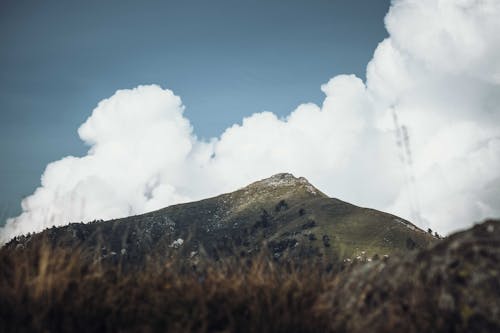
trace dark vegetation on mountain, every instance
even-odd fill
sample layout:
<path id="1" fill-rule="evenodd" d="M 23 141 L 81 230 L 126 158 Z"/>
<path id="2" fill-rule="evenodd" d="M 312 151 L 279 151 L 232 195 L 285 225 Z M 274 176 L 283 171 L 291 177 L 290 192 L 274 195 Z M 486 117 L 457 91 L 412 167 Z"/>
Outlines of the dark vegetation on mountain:
<path id="1" fill-rule="evenodd" d="M 232 193 L 194 203 L 173 206 L 151 213 L 112 221 L 70 225 L 15 239 L 0 249 L 0 332 L 347 332 L 500 332 L 500 220 L 491 220 L 443 239 L 438 239 L 393 215 L 357 207 L 336 199 L 327 198 L 304 179 L 281 173 Z"/>

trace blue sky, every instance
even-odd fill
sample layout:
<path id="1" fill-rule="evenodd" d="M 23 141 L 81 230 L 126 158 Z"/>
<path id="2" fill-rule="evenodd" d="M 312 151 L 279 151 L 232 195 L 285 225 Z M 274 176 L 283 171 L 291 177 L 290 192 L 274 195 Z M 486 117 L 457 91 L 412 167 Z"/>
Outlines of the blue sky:
<path id="1" fill-rule="evenodd" d="M 82 156 L 87 149 L 79 139 L 76 130 L 100 100 L 110 96 L 118 89 L 153 83 L 169 88 L 181 96 L 186 107 L 186 114 L 199 137 L 207 138 L 219 135 L 227 127 L 256 112 L 269 110 L 283 117 L 303 102 L 321 103 L 324 97 L 319 87 L 336 74 L 353 73 L 364 79 L 366 66 L 376 46 L 387 34 L 382 20 L 389 7 L 389 0 L 333 0 L 200 1 L 3 1 L 0 5 L 0 152 L 2 159 L 0 166 L 0 214 L 12 216 L 20 212 L 20 199 L 33 192 L 47 163 L 68 155 Z"/>
<path id="2" fill-rule="evenodd" d="M 225 193 L 282 171 L 305 177 L 327 195 L 358 205 L 385 211 L 444 234 L 472 225 L 475 221 L 500 216 L 500 38 L 500 5 L 497 0 L 467 1 L 416 0 L 275 1 L 180 1 L 42 1 L 2 1 L 0 7 L 0 151 L 2 158 L 0 169 L 0 215 L 12 216 L 0 230 L 0 244 L 16 235 L 77 221 L 123 217 Z"/>

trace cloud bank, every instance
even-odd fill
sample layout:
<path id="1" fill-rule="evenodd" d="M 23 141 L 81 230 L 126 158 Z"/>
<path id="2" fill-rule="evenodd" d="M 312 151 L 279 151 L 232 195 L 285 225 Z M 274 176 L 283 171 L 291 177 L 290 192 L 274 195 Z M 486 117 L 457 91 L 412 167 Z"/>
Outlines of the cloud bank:
<path id="1" fill-rule="evenodd" d="M 366 83 L 352 75 L 336 76 L 320 87 L 326 96 L 322 105 L 302 104 L 283 119 L 270 112 L 256 113 L 227 129 L 218 137 L 205 142 L 197 138 L 187 118 L 183 115 L 184 107 L 179 97 L 169 90 L 153 85 L 118 91 L 108 99 L 101 101 L 78 131 L 80 138 L 90 147 L 87 155 L 80 157 L 69 156 L 48 165 L 35 192 L 22 201 L 23 214 L 9 220 L 0 233 L 0 242 L 4 242 L 13 236 L 71 222 L 113 218 L 146 212 L 176 203 L 194 200 L 236 189 L 252 181 L 285 171 L 306 177 L 327 194 L 358 204 L 391 212 L 443 233 L 469 226 L 473 222 L 489 216 L 500 216 L 500 33 L 500 3 L 496 0 L 395 0 L 384 21 L 390 36 L 379 44 L 367 68 Z"/>

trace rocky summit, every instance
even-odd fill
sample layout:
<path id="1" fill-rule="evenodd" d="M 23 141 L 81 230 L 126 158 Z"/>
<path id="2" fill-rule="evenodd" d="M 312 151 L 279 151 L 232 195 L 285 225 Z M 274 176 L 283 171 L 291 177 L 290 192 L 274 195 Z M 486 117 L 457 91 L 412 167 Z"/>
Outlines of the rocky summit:
<path id="1" fill-rule="evenodd" d="M 195 202 L 172 206 L 145 214 L 107 221 L 95 221 L 91 223 L 74 223 L 61 227 L 49 229 L 32 236 L 17 237 L 9 243 L 7 247 L 24 247 L 41 239 L 49 240 L 53 245 L 68 247 L 78 246 L 88 253 L 88 257 L 106 262 L 118 262 L 128 265 L 141 265 L 147 257 L 163 258 L 168 255 L 174 255 L 189 259 L 194 264 L 209 258 L 214 259 L 252 256 L 258 253 L 266 252 L 276 260 L 316 261 L 328 264 L 332 267 L 342 263 L 357 260 L 370 261 L 372 257 L 380 257 L 422 249 L 437 239 L 402 218 L 372 209 L 359 207 L 337 199 L 328 197 L 302 177 L 298 178 L 288 173 L 282 173 L 253 183 L 234 192 Z"/>

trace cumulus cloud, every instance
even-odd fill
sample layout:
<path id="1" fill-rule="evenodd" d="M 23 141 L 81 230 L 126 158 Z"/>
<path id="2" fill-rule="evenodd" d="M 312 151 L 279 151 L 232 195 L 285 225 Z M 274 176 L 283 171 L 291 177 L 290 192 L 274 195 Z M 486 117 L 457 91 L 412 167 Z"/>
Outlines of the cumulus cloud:
<path id="1" fill-rule="evenodd" d="M 352 75 L 336 76 L 320 88 L 326 94 L 322 105 L 302 104 L 283 119 L 270 112 L 256 113 L 227 129 L 218 137 L 205 142 L 196 138 L 188 119 L 184 118 L 182 100 L 171 91 L 153 85 L 118 91 L 108 99 L 101 101 L 78 131 L 80 138 L 90 147 L 87 156 L 67 157 L 48 165 L 41 179 L 41 186 L 22 202 L 23 214 L 9 220 L 0 233 L 0 241 L 6 241 L 12 236 L 70 222 L 119 217 L 146 212 L 172 204 L 197 199 L 235 189 L 257 179 L 285 171 L 306 177 L 327 194 L 361 205 L 388 211 L 410 219 L 420 225 L 445 233 L 465 227 L 484 217 L 500 215 L 500 52 L 500 3 L 495 0 L 400 0 L 393 2 L 385 21 L 390 37 L 380 43 L 367 67 L 367 83 Z"/>
<path id="2" fill-rule="evenodd" d="M 390 113 L 395 113 L 410 130 L 416 189 L 419 196 L 422 223 L 427 223 L 434 229 L 447 232 L 464 227 L 481 218 L 500 215 L 500 188 L 494 185 L 500 182 L 500 80 L 500 20 L 500 2 L 493 0 L 440 0 L 406 1 L 394 1 L 386 18 L 386 24 L 390 37 L 379 45 L 367 69 L 367 89 L 381 107 L 379 111 L 379 123 L 381 128 L 391 128 Z M 407 217 L 409 212 L 408 187 L 402 187 L 398 195 L 388 209 Z"/>

